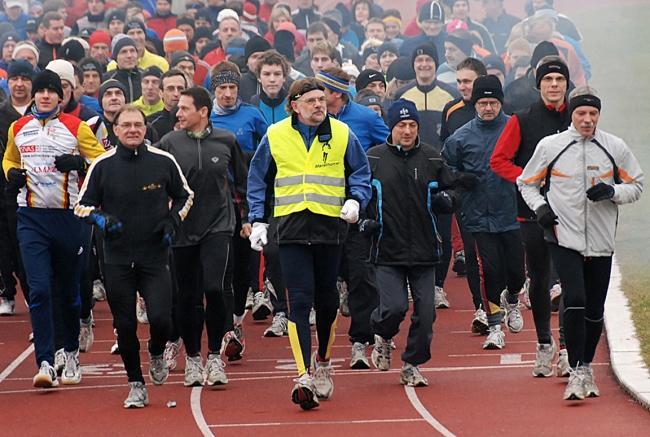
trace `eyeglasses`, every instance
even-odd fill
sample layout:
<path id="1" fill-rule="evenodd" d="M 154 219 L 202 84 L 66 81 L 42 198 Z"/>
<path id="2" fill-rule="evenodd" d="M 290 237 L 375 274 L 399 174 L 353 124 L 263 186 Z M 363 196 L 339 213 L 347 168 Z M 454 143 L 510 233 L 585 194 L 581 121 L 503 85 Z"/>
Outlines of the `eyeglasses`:
<path id="1" fill-rule="evenodd" d="M 317 103 L 321 103 L 322 104 L 326 103 L 326 97 L 322 97 L 305 99 L 297 99 L 296 101 L 302 102 L 307 104 L 311 106 L 313 106 Z"/>
<path id="2" fill-rule="evenodd" d="M 139 129 L 137 130 L 143 129 L 145 128 L 145 124 L 140 122 L 135 122 L 137 123 L 121 123 L 117 126 L 119 126 L 123 129 Z"/>
<path id="3" fill-rule="evenodd" d="M 482 108 L 486 108 L 488 106 L 495 108 L 502 104 L 498 101 L 489 101 L 487 102 L 477 102 L 478 107 Z"/>

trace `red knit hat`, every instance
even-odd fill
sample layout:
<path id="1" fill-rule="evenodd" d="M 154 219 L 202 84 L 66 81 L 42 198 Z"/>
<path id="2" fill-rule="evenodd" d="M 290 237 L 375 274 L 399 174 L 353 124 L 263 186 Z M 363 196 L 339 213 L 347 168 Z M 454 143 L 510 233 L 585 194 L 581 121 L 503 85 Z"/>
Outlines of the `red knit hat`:
<path id="1" fill-rule="evenodd" d="M 242 21 L 245 21 L 253 23 L 257 22 L 257 16 L 258 10 L 254 3 L 248 2 L 246 2 L 244 5 L 242 15 L 241 17 Z"/>
<path id="2" fill-rule="evenodd" d="M 101 43 L 105 44 L 110 47 L 111 45 L 111 38 L 109 34 L 104 30 L 98 29 L 93 32 L 90 37 L 88 41 L 90 47 L 97 43 Z"/>
<path id="3" fill-rule="evenodd" d="M 178 51 L 187 51 L 189 46 L 186 35 L 184 32 L 178 29 L 171 29 L 165 33 L 163 40 L 163 44 L 165 53 L 172 53 Z"/>

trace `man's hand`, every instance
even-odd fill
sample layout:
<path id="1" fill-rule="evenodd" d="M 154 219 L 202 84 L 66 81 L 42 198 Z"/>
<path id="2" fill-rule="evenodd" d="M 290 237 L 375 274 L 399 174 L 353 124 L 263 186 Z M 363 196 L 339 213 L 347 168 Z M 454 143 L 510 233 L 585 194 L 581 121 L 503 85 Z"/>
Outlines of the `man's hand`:
<path id="1" fill-rule="evenodd" d="M 79 155 L 67 154 L 56 156 L 55 161 L 55 165 L 58 171 L 63 173 L 73 171 L 85 171 L 87 167 L 87 163 L 83 157 Z"/>
<path id="2" fill-rule="evenodd" d="M 170 218 L 168 218 L 159 223 L 155 229 L 154 228 L 154 233 L 162 235 L 162 240 L 164 244 L 169 248 L 172 244 L 174 239 L 175 233 L 175 228 L 173 220 Z"/>
<path id="3" fill-rule="evenodd" d="M 540 226 L 544 228 L 551 228 L 558 224 L 558 218 L 556 214 L 552 210 L 548 204 L 544 204 L 538 208 L 535 212 L 537 221 Z"/>
<path id="4" fill-rule="evenodd" d="M 118 238 L 122 234 L 123 226 L 120 220 L 114 216 L 100 211 L 94 211 L 90 216 L 90 221 L 95 224 L 102 234 L 106 239 L 111 240 Z"/>
<path id="5" fill-rule="evenodd" d="M 268 242 L 267 234 L 268 230 L 269 224 L 257 222 L 252 225 L 251 233 L 249 238 L 250 240 L 251 248 L 256 251 L 261 252 L 263 248 Z"/>
<path id="6" fill-rule="evenodd" d="M 347 222 L 347 223 L 352 224 L 357 222 L 359 218 L 359 211 L 360 207 L 358 202 L 353 199 L 349 199 L 345 201 L 345 202 L 340 212 L 340 218 Z"/>
<path id="7" fill-rule="evenodd" d="M 250 236 L 252 231 L 252 227 L 250 223 L 246 223 L 242 225 L 242 229 L 240 231 L 240 237 L 244 239 L 248 239 Z"/>
<path id="8" fill-rule="evenodd" d="M 13 168 L 8 171 L 7 176 L 7 183 L 8 181 L 7 187 L 12 190 L 17 191 L 26 185 L 27 175 L 26 176 L 27 170 L 25 169 L 17 168 Z"/>
<path id="9" fill-rule="evenodd" d="M 615 191 L 614 186 L 601 182 L 586 190 L 586 194 L 589 200 L 596 202 L 610 199 L 615 195 Z"/>
<path id="10" fill-rule="evenodd" d="M 446 191 L 442 191 L 435 194 L 431 197 L 431 208 L 433 213 L 440 214 L 449 214 L 453 212 L 453 201 L 450 195 Z"/>
<path id="11" fill-rule="evenodd" d="M 471 191 L 478 185 L 480 181 L 480 177 L 472 173 L 462 172 L 458 172 L 456 178 L 458 186 L 463 189 L 467 191 Z"/>

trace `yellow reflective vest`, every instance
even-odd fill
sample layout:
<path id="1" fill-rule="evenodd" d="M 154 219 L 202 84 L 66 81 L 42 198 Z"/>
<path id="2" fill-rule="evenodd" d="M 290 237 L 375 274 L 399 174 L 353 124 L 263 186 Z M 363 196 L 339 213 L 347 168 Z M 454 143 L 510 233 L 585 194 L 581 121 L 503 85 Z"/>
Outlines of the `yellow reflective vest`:
<path id="1" fill-rule="evenodd" d="M 331 130 L 331 139 L 321 142 L 317 134 L 309 149 L 305 147 L 304 141 L 299 131 L 293 128 L 291 116 L 269 127 L 267 134 L 271 153 L 277 168 L 277 172 L 274 184 L 274 217 L 284 216 L 307 209 L 314 213 L 332 217 L 339 217 L 342 206 L 345 201 L 345 155 L 348 143 L 349 131 L 347 125 L 333 118 L 329 119 Z"/>

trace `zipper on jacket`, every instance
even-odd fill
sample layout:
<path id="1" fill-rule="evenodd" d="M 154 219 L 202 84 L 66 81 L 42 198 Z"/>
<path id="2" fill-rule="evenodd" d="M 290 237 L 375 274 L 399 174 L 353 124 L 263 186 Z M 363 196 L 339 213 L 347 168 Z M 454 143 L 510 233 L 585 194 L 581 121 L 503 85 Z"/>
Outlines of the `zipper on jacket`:
<path id="1" fill-rule="evenodd" d="M 585 193 L 587 189 L 587 181 L 586 150 L 586 141 L 582 138 L 582 158 L 583 168 L 583 193 Z M 588 251 L 588 235 L 587 231 L 588 221 L 588 199 L 585 194 L 584 203 L 584 229 L 585 249 L 585 253 L 589 252 Z"/>
<path id="2" fill-rule="evenodd" d="M 128 76 L 129 85 L 129 89 L 130 97 L 132 100 L 136 100 L 134 98 L 133 89 L 133 85 L 131 76 L 129 71 L 127 78 Z"/>
<path id="3" fill-rule="evenodd" d="M 198 161 L 198 169 L 201 170 L 202 170 L 202 165 L 201 148 L 200 139 L 198 138 L 196 139 L 197 143 Z"/>

